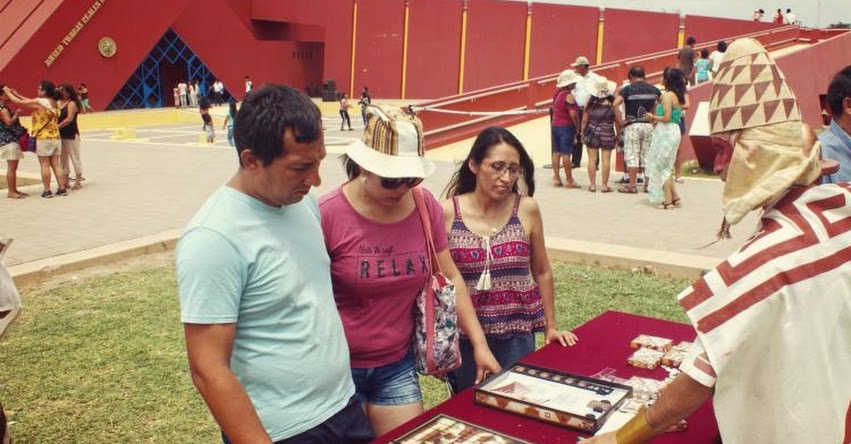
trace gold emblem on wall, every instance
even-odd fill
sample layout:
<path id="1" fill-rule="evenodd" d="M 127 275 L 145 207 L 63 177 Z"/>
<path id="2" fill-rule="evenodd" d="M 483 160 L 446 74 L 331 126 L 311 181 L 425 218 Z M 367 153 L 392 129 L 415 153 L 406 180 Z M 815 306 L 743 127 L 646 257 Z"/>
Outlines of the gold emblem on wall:
<path id="1" fill-rule="evenodd" d="M 101 55 L 106 58 L 110 58 L 116 54 L 117 50 L 117 46 L 115 42 L 112 38 L 108 37 L 104 37 L 99 40 L 98 45 L 98 50 Z"/>

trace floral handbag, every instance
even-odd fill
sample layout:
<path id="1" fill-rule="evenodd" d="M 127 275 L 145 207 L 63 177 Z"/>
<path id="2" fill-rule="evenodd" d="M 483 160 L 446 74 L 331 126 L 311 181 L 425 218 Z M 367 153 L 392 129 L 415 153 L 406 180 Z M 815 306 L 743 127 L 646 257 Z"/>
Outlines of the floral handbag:
<path id="1" fill-rule="evenodd" d="M 459 367 L 461 363 L 458 320 L 455 301 L 455 286 L 442 272 L 436 257 L 430 220 L 421 188 L 417 187 L 411 190 L 420 215 L 427 243 L 427 250 L 432 268 L 432 273 L 423 289 L 417 297 L 414 307 L 415 327 L 414 349 L 417 371 L 421 374 L 444 378 L 447 373 Z"/>

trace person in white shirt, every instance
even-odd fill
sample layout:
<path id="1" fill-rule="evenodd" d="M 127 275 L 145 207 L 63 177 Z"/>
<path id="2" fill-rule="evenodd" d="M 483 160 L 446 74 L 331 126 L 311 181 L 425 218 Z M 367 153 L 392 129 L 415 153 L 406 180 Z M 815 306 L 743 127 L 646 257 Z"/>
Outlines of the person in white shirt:
<path id="1" fill-rule="evenodd" d="M 796 16 L 791 10 L 791 8 L 787 8 L 785 16 L 785 23 L 789 25 L 797 25 L 797 20 Z"/>
<path id="2" fill-rule="evenodd" d="M 718 42 L 716 49 L 709 56 L 711 64 L 710 66 L 711 76 L 713 79 L 717 75 L 720 65 L 724 58 L 727 47 L 727 43 L 723 40 Z"/>

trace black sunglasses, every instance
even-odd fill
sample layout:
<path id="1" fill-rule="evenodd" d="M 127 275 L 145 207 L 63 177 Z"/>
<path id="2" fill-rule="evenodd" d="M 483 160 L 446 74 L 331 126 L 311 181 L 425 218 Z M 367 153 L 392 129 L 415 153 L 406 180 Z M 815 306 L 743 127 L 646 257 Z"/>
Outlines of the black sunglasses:
<path id="1" fill-rule="evenodd" d="M 403 185 L 405 185 L 409 188 L 415 187 L 422 183 L 424 179 L 422 178 L 381 178 L 380 181 L 381 186 L 386 189 L 397 189 Z"/>

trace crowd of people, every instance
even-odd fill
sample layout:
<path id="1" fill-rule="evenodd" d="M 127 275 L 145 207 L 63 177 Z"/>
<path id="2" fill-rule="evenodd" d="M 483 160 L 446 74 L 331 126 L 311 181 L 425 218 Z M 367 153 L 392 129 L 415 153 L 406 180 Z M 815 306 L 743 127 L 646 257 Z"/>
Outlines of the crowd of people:
<path id="1" fill-rule="evenodd" d="M 0 158 L 7 161 L 7 197 L 13 199 L 27 198 L 27 194 L 20 191 L 17 187 L 17 170 L 20 162 L 24 157 L 24 152 L 33 145 L 30 139 L 34 140 L 34 151 L 38 159 L 43 187 L 41 197 L 68 196 L 68 190 L 80 190 L 83 186 L 84 177 L 81 155 L 79 126 L 77 122 L 79 114 L 92 108 L 82 102 L 77 88 L 67 82 L 56 87 L 52 82 L 44 80 L 37 85 L 36 97 L 28 98 L 9 86 L 0 85 L 2 92 L 0 96 Z M 17 107 L 25 107 L 31 110 L 32 125 L 29 131 L 25 130 L 19 121 L 23 110 Z M 54 181 L 58 184 L 55 193 L 51 188 Z M 10 109 L 10 105 L 15 105 L 15 110 Z M 74 175 L 70 176 L 73 165 Z M 87 92 L 83 83 L 82 89 Z"/>
<path id="2" fill-rule="evenodd" d="M 791 8 L 787 8 L 784 14 L 781 8 L 778 8 L 774 14 L 771 20 L 772 23 L 777 24 L 798 25 L 797 16 L 792 12 Z M 756 22 L 762 22 L 766 11 L 761 8 L 758 8 L 753 11 L 752 20 Z"/>
<path id="3" fill-rule="evenodd" d="M 677 161 L 681 138 L 685 131 L 684 112 L 689 107 L 686 80 L 688 73 L 678 68 L 666 68 L 662 76 L 663 92 L 646 81 L 643 66 L 630 67 L 628 83 L 618 90 L 615 83 L 588 70 L 589 64 L 586 57 L 579 57 L 570 68 L 559 75 L 553 97 L 551 126 L 552 146 L 553 185 L 557 187 L 580 188 L 573 176 L 577 145 L 581 153 L 583 145 L 588 151 L 587 171 L 589 180 L 588 191 L 597 192 L 597 168 L 600 163 L 601 192 L 606 193 L 614 191 L 609 185 L 612 151 L 622 143 L 626 175 L 620 182 L 624 185 L 617 191 L 629 194 L 637 194 L 639 179 L 643 184 L 643 190 L 649 194 L 649 200 L 661 209 L 672 209 L 680 207 L 682 201 L 676 191 L 675 183 L 679 176 Z M 565 170 L 566 182 L 561 181 L 560 169 Z M 694 45 L 694 38 L 689 38 L 689 45 Z M 725 49 L 727 44 L 719 44 L 720 49 Z"/>
<path id="4" fill-rule="evenodd" d="M 446 188 L 449 199 L 441 205 L 432 193 L 418 186 L 436 170 L 424 156 L 422 125 L 416 117 L 398 108 L 368 105 L 364 137 L 347 147 L 343 165 L 349 180 L 317 200 L 307 192 L 320 183 L 318 168 L 325 155 L 321 116 L 316 106 L 303 94 L 289 87 L 267 85 L 249 93 L 237 115 L 234 131 L 240 165 L 235 175 L 210 198 L 189 224 L 178 245 L 176 256 L 181 309 L 193 381 L 222 429 L 224 442 L 367 442 L 424 411 L 413 356 L 413 304 L 431 274 L 424 230 L 413 194 L 420 191 L 431 228 L 437 263 L 455 287 L 463 363 L 448 376 L 455 390 L 462 390 L 535 350 L 535 333 L 542 333 L 546 341 L 569 346 L 578 340 L 572 332 L 560 330 L 556 322 L 553 279 L 546 251 L 541 213 L 535 201 L 534 165 L 522 144 L 507 130 L 496 127 L 484 129 Z"/>
<path id="5" fill-rule="evenodd" d="M 446 375 L 454 391 L 462 390 L 535 351 L 535 333 L 542 333 L 547 343 L 574 345 L 579 338 L 556 324 L 553 277 L 545 247 L 542 216 L 535 200 L 534 166 L 522 143 L 507 129 L 493 126 L 482 131 L 444 189 L 444 203 L 419 185 L 436 170 L 424 156 L 422 124 L 414 115 L 393 107 L 368 105 L 364 137 L 346 147 L 342 162 L 348 180 L 318 199 L 308 192 L 320 184 L 319 165 L 326 156 L 320 111 L 306 96 L 290 87 L 267 85 L 247 95 L 234 129 L 240 167 L 229 182 L 215 192 L 192 219 L 178 243 L 176 255 L 181 312 L 193 381 L 221 428 L 224 442 L 308 442 L 363 443 L 396 427 L 423 412 L 422 397 L 414 364 L 413 305 L 431 273 L 424 226 L 430 226 L 437 264 L 455 286 L 461 332 L 462 366 Z M 723 236 L 751 210 L 765 211 L 758 242 L 733 254 L 730 263 L 748 265 L 750 258 L 766 257 L 770 264 L 726 282 L 724 263 L 678 297 L 699 334 L 677 378 L 663 391 L 659 401 L 617 432 L 593 438 L 591 442 L 630 444 L 644 442 L 683 418 L 710 397 L 726 409 L 717 419 L 724 442 L 804 442 L 814 436 L 831 438 L 813 442 L 839 442 L 851 398 L 848 384 L 795 375 L 799 366 L 783 366 L 786 350 L 796 363 L 811 362 L 813 369 L 843 368 L 829 374 L 841 379 L 851 370 L 847 359 L 836 360 L 835 353 L 800 343 L 799 336 L 816 334 L 846 350 L 851 345 L 849 289 L 819 291 L 818 316 L 806 316 L 797 299 L 810 297 L 814 288 L 848 281 L 850 259 L 809 266 L 812 247 L 825 254 L 847 254 L 848 234 L 835 230 L 783 255 L 773 253 L 776 244 L 799 232 L 804 219 L 786 220 L 796 207 L 832 211 L 828 221 L 851 219 L 851 206 L 834 204 L 851 198 L 847 183 L 813 186 L 826 171 L 826 182 L 847 180 L 846 171 L 820 161 L 821 152 L 811 131 L 802 125 L 795 100 L 778 69 L 747 71 L 779 83 L 776 99 L 793 101 L 793 108 L 744 123 L 724 120 L 715 111 L 753 105 L 745 100 L 713 98 L 709 117 L 717 153 L 715 168 L 725 182 Z M 590 147 L 589 162 L 613 145 L 616 127 L 628 134 L 627 160 L 632 188 L 644 158 L 650 196 L 664 208 L 679 204 L 672 173 L 686 91 L 685 75 L 676 67 L 663 72 L 663 91 L 646 82 L 641 66 L 630 67 L 630 83 L 615 94 L 613 83 L 599 76 L 585 88 L 590 95 L 583 111 L 575 92 L 584 76 L 573 69 L 560 74 L 554 99 L 553 132 L 561 164 L 569 171 L 573 145 L 579 136 Z M 851 70 L 849 66 L 834 78 L 827 97 L 835 123 L 821 136 L 826 159 L 834 149 L 847 158 L 851 149 Z M 754 39 L 732 43 L 728 58 L 749 63 L 766 52 Z M 788 284 L 766 287 L 763 281 L 778 273 L 806 273 Z M 822 386 L 819 396 L 802 398 L 791 391 L 773 390 L 782 380 L 808 392 Z M 770 406 L 754 399 L 770 393 L 778 400 Z M 782 339 L 783 347 L 768 355 L 763 352 Z M 751 301 L 754 290 L 766 293 Z M 735 388 L 748 383 L 754 391 Z"/>

